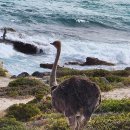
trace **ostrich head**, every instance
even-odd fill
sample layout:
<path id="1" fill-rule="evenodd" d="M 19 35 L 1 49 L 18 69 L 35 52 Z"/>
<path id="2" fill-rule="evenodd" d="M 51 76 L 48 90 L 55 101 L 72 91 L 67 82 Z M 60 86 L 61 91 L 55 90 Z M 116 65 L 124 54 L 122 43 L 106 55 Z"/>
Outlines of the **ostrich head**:
<path id="1" fill-rule="evenodd" d="M 57 50 L 61 48 L 61 42 L 59 41 L 54 41 L 53 43 L 49 43 L 54 46 Z"/>

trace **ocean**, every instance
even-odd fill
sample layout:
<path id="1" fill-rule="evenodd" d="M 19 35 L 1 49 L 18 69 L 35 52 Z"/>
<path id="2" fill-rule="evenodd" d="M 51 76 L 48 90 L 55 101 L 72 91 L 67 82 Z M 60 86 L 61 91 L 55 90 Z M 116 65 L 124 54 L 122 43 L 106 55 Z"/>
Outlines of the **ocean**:
<path id="1" fill-rule="evenodd" d="M 123 69 L 128 66 L 130 66 L 130 0 L 36 0 L 0 0 L 0 29 L 7 27 L 12 28 L 16 30 L 16 32 L 7 32 L 7 38 L 35 44 L 44 50 L 42 54 L 32 55 L 28 55 L 15 51 L 11 45 L 7 45 L 2 43 L 0 45 L 0 58 L 4 63 L 5 68 L 12 74 L 18 74 L 22 72 L 27 72 L 31 74 L 35 71 L 45 72 L 49 70 L 40 68 L 39 63 L 52 63 L 54 62 L 56 50 L 49 43 L 57 40 L 61 40 L 62 44 L 62 51 L 59 63 L 60 65 L 64 65 L 64 63 L 71 61 L 85 61 L 87 57 L 94 57 L 110 62 L 117 64 L 114 66 L 87 66 L 83 67 L 77 66 L 66 66 L 71 68 L 80 69 L 86 69 L 101 68 L 110 70 L 119 69 Z M 2 36 L 2 30 L 0 30 L 0 36 Z"/>

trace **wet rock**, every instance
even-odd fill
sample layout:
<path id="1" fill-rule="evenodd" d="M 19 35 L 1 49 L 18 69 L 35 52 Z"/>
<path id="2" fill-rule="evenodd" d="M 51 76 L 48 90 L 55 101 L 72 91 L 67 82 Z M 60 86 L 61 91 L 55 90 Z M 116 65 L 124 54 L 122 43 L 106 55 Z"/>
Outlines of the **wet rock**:
<path id="1" fill-rule="evenodd" d="M 34 54 L 41 53 L 44 51 L 41 49 L 39 49 L 34 45 L 28 43 L 24 43 L 19 41 L 14 41 L 12 42 L 13 44 L 14 49 L 20 52 L 27 54 Z"/>
<path id="2" fill-rule="evenodd" d="M 37 71 L 33 73 L 32 76 L 40 78 L 43 78 L 45 76 L 49 76 L 50 74 L 50 72 L 39 72 Z"/>
<path id="3" fill-rule="evenodd" d="M 26 43 L 19 41 L 12 40 L 8 39 L 6 39 L 6 34 L 8 30 L 6 29 L 8 28 L 4 28 L 4 32 L 2 38 L 1 40 L 0 38 L 0 43 L 5 43 L 13 45 L 13 47 L 16 51 L 21 52 L 27 54 L 32 54 L 43 53 L 43 50 L 40 48 L 39 48 L 36 46 L 30 43 Z"/>
<path id="4" fill-rule="evenodd" d="M 10 27 L 6 27 L 1 29 L 3 31 L 5 29 L 8 31 L 12 32 L 16 32 L 16 30 Z"/>
<path id="5" fill-rule="evenodd" d="M 82 65 L 84 63 L 78 62 L 74 61 L 76 62 L 70 62 L 64 64 L 66 65 Z"/>
<path id="6" fill-rule="evenodd" d="M 40 66 L 41 68 L 52 69 L 53 65 L 54 64 L 45 63 L 47 64 L 40 64 Z M 63 68 L 62 67 L 58 65 L 57 67 L 59 68 Z"/>
<path id="7" fill-rule="evenodd" d="M 14 79 L 18 77 L 16 75 L 12 75 L 11 78 L 12 79 Z"/>
<path id="8" fill-rule="evenodd" d="M 86 62 L 82 64 L 82 66 L 89 65 L 101 65 L 114 66 L 114 64 L 112 63 L 107 62 L 102 60 L 100 60 L 97 58 L 91 57 L 87 57 L 86 60 Z"/>
<path id="9" fill-rule="evenodd" d="M 32 76 L 40 78 L 44 77 L 44 74 L 40 72 L 37 71 L 33 73 Z"/>
<path id="10" fill-rule="evenodd" d="M 23 72 L 17 76 L 17 78 L 28 77 L 30 75 L 26 72 Z"/>
<path id="11" fill-rule="evenodd" d="M 126 67 L 125 70 L 130 71 L 130 67 Z"/>

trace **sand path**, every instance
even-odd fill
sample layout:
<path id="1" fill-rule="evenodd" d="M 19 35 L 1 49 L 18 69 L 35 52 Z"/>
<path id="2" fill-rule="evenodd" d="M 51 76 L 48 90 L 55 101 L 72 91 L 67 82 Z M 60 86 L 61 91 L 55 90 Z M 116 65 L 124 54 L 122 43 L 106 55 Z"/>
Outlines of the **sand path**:
<path id="1" fill-rule="evenodd" d="M 10 81 L 14 80 L 7 77 L 0 77 L 0 87 L 7 87 Z"/>
<path id="2" fill-rule="evenodd" d="M 34 97 L 27 97 L 29 98 L 24 99 L 26 98 L 20 99 L 6 98 L 0 98 L 0 117 L 2 112 L 3 114 L 3 111 L 7 109 L 9 107 L 14 104 L 24 103 L 25 104 L 30 101 L 34 99 Z M 14 80 L 7 77 L 0 77 L 0 87 L 7 87 L 10 81 Z"/>
<path id="3" fill-rule="evenodd" d="M 118 100 L 125 98 L 129 99 L 128 98 L 130 99 L 130 87 L 126 87 L 128 88 L 123 88 L 112 90 L 114 91 L 104 92 L 102 94 L 102 99 L 120 99 Z"/>
<path id="4" fill-rule="evenodd" d="M 5 110 L 9 107 L 14 104 L 24 103 L 25 104 L 30 101 L 34 99 L 33 97 L 29 97 L 29 98 L 24 99 L 20 99 L 6 98 L 0 98 L 0 111 L 4 111 Z"/>

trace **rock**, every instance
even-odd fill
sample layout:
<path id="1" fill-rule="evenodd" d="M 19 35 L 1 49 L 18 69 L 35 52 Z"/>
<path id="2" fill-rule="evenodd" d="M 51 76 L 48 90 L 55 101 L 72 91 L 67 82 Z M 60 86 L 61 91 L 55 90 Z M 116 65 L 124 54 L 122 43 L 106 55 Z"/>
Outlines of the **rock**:
<path id="1" fill-rule="evenodd" d="M 40 78 L 44 77 L 44 74 L 40 72 L 37 71 L 33 73 L 32 76 Z"/>
<path id="2" fill-rule="evenodd" d="M 82 66 L 89 65 L 102 65 L 115 66 L 113 65 L 115 64 L 104 61 L 100 60 L 97 58 L 91 57 L 87 57 L 86 60 L 86 62 L 82 64 Z"/>
<path id="3" fill-rule="evenodd" d="M 43 68 L 52 69 L 53 65 L 54 64 L 50 64 L 46 63 L 47 64 L 40 64 L 40 67 Z M 58 68 L 62 68 L 62 67 L 58 65 Z"/>
<path id="4" fill-rule="evenodd" d="M 70 62 L 64 64 L 66 65 L 79 65 L 83 64 L 83 63 L 75 61 L 76 62 Z"/>
<path id="5" fill-rule="evenodd" d="M 4 28 L 4 32 L 2 37 L 4 38 L 0 39 L 0 43 L 5 43 L 13 45 L 13 48 L 17 51 L 27 54 L 32 54 L 43 53 L 43 50 L 40 48 L 39 48 L 36 46 L 30 43 L 26 43 L 19 41 L 12 40 L 8 39 L 6 39 L 6 34 L 8 30 L 7 28 Z M 10 27 L 9 29 L 12 31 L 13 31 Z"/>
<path id="6" fill-rule="evenodd" d="M 26 72 L 23 72 L 17 76 L 17 78 L 28 77 L 30 75 Z"/>
<path id="7" fill-rule="evenodd" d="M 126 67 L 125 70 L 130 71 L 130 67 Z"/>
<path id="8" fill-rule="evenodd" d="M 43 78 L 45 76 L 49 76 L 50 74 L 50 72 L 43 72 L 45 73 L 41 72 L 36 71 L 36 72 L 33 73 L 32 76 L 40 78 Z"/>
<path id="9" fill-rule="evenodd" d="M 11 78 L 12 79 L 14 79 L 18 77 L 16 75 L 12 75 Z"/>
<path id="10" fill-rule="evenodd" d="M 27 54 L 33 54 L 42 53 L 43 51 L 43 50 L 38 48 L 34 45 L 28 43 L 24 43 L 19 41 L 14 41 L 12 42 L 13 44 L 14 49 L 20 52 Z"/>
<path id="11" fill-rule="evenodd" d="M 7 31 L 14 32 L 16 32 L 16 30 L 10 27 L 5 27 Z M 5 28 L 0 29 L 3 31 L 4 29 Z"/>

